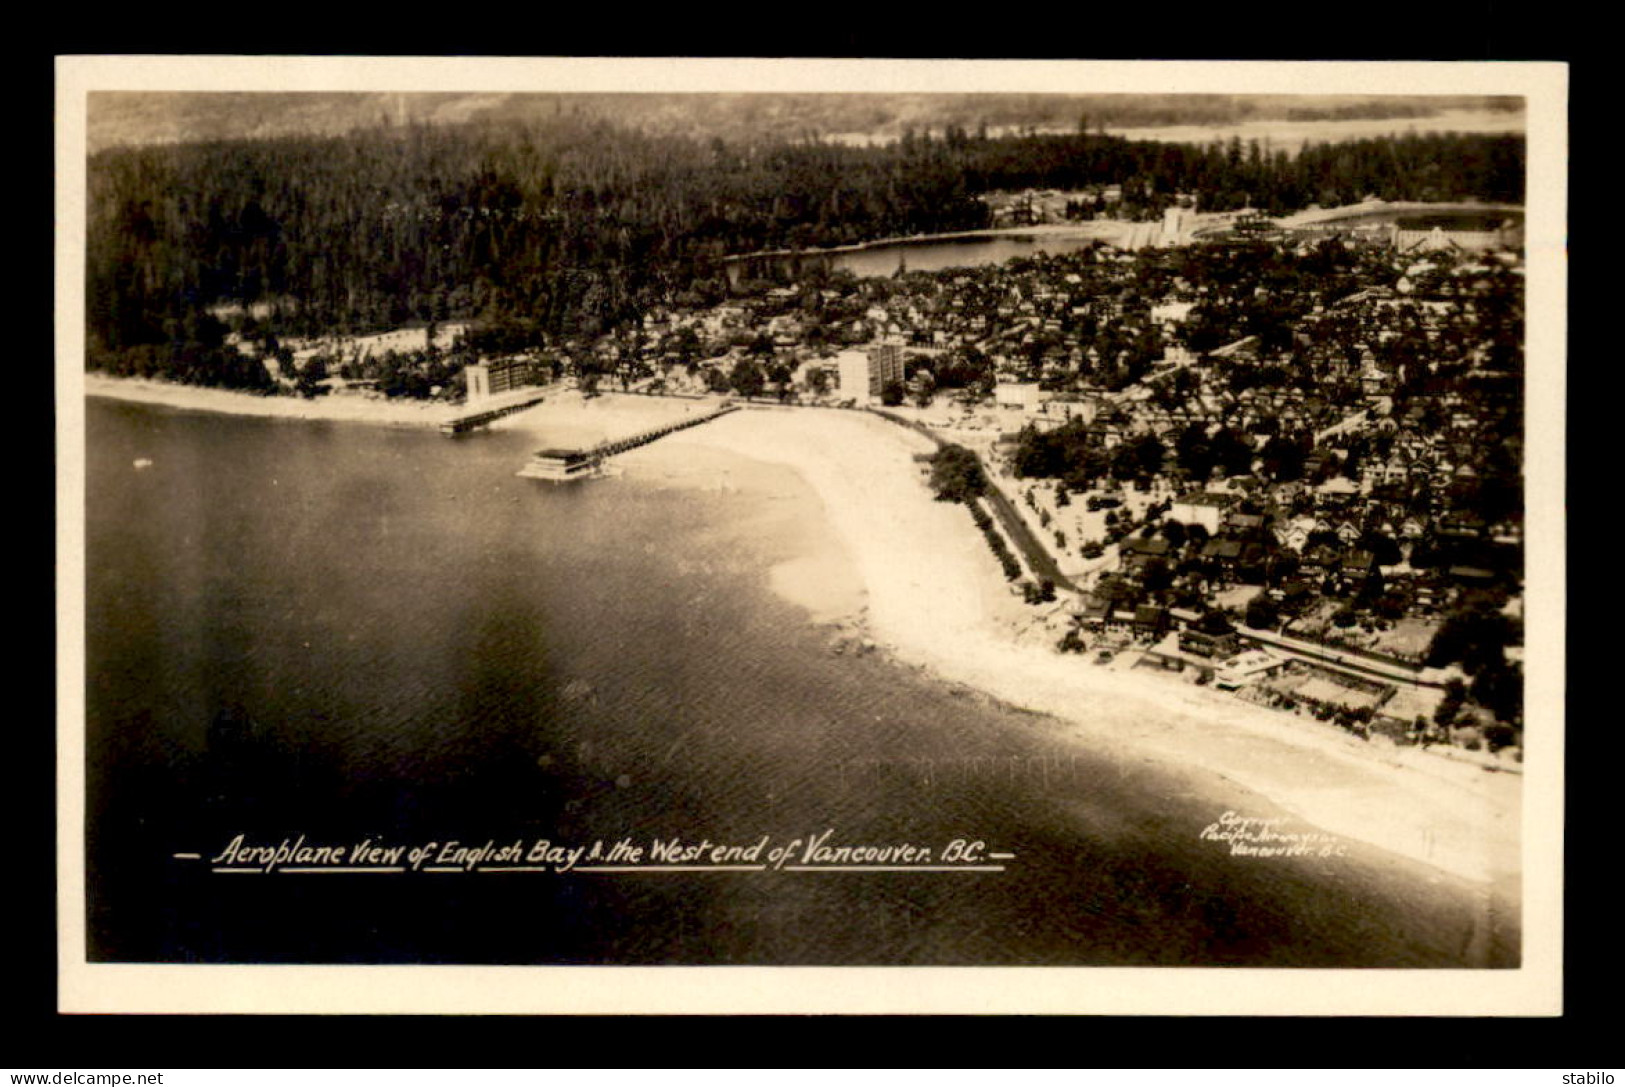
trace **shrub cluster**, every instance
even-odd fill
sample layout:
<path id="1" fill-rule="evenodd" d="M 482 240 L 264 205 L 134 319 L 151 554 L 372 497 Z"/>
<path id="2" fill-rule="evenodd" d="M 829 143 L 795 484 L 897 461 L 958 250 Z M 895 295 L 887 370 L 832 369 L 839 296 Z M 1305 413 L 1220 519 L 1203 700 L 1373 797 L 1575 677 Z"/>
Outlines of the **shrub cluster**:
<path id="1" fill-rule="evenodd" d="M 991 517 L 978 505 L 973 502 L 966 502 L 977 525 L 981 530 L 991 549 L 1000 562 L 1006 579 L 1013 581 L 1021 576 L 1021 567 L 1009 549 L 1003 537 L 996 528 Z"/>
<path id="2" fill-rule="evenodd" d="M 1046 578 L 1036 584 L 1032 582 L 1024 582 L 1022 586 L 1024 601 L 1029 604 L 1039 604 L 1053 602 L 1055 598 L 1055 590 L 1053 582 Z"/>
<path id="3" fill-rule="evenodd" d="M 987 491 L 987 480 L 979 459 L 974 452 L 962 446 L 946 445 L 931 457 L 931 485 L 938 501 L 962 501 L 969 502 Z"/>

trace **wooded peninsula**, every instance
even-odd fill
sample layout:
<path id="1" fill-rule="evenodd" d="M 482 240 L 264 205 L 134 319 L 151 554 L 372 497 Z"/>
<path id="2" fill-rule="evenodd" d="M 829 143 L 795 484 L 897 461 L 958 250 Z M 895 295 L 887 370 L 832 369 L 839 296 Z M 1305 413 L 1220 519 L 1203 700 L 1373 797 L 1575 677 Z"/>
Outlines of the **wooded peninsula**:
<path id="1" fill-rule="evenodd" d="M 89 159 L 86 287 L 89 369 L 268 392 L 274 385 L 263 363 L 225 344 L 226 326 L 209 311 L 223 304 L 261 305 L 263 316 L 242 333 L 256 338 L 359 334 L 417 322 L 470 321 L 476 346 L 508 352 L 595 337 L 635 324 L 651 307 L 713 305 L 729 293 L 723 258 L 757 250 L 814 248 L 990 226 L 989 192 L 1118 186 L 1115 219 L 1155 219 L 1183 193 L 1208 212 L 1251 207 L 1267 215 L 1361 200 L 1522 202 L 1525 140 L 1515 135 L 1418 134 L 1306 146 L 1296 155 L 1236 139 L 1204 146 L 1125 139 L 1090 131 L 1086 116 L 1070 134 L 991 134 L 954 125 L 873 147 L 820 140 L 762 140 L 663 136 L 563 112 L 547 119 L 385 125 L 336 137 L 292 136 L 104 149 Z"/>

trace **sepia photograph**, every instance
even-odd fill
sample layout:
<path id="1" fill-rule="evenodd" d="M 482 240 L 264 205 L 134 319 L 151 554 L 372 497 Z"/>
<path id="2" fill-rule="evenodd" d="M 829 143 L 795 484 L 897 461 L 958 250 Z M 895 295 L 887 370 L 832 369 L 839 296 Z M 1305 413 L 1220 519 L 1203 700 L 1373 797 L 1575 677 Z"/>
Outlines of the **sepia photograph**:
<path id="1" fill-rule="evenodd" d="M 58 60 L 59 979 L 63 1011 L 1106 1011 L 1135 1014 L 1557 1014 L 1562 897 L 1566 70 L 1541 64 L 66 57 Z"/>

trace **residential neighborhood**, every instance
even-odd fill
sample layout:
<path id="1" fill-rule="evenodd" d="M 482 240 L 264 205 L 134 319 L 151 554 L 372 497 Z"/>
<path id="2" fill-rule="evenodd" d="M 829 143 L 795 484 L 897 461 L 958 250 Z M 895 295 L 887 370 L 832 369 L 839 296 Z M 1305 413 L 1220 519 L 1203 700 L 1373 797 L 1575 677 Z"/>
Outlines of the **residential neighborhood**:
<path id="1" fill-rule="evenodd" d="M 812 408 L 874 409 L 975 454 L 987 472 L 991 513 L 972 508 L 1018 593 L 1042 609 L 1055 644 L 1106 667 L 1152 667 L 1351 730 L 1515 762 L 1521 751 L 1522 470 L 1522 253 L 1498 245 L 1514 234 L 1433 229 L 1420 241 L 1396 229 L 1260 231 L 1258 217 L 1225 215 L 1226 229 L 1158 248 L 1105 245 L 938 271 L 863 278 L 827 264 L 806 264 L 647 312 L 635 328 L 507 353 L 502 325 L 472 323 L 407 334 L 343 343 L 278 345 L 295 382 L 317 373 L 334 393 L 426 386 L 418 395 L 475 396 L 489 388 L 558 383 L 595 392 L 730 398 Z M 999 208 L 1048 208 L 1054 193 L 994 201 Z"/>
<path id="2" fill-rule="evenodd" d="M 1316 236 L 1293 244 L 1218 244 L 1130 253 L 1108 247 L 974 268 L 863 280 L 840 276 L 771 287 L 705 310 L 653 313 L 630 343 L 594 345 L 585 378 L 650 393 L 722 392 L 812 406 L 873 405 L 974 452 L 1064 578 L 1052 611 L 1057 640 L 1097 661 L 1137 646 L 1136 660 L 1356 731 L 1517 760 L 1521 738 L 1522 478 L 1522 263 L 1517 251 L 1437 248 L 1421 256 L 1383 244 Z M 887 381 L 853 379 L 889 359 Z M 579 355 L 557 371 L 584 370 Z M 1037 581 L 1030 558 L 1019 569 Z"/>

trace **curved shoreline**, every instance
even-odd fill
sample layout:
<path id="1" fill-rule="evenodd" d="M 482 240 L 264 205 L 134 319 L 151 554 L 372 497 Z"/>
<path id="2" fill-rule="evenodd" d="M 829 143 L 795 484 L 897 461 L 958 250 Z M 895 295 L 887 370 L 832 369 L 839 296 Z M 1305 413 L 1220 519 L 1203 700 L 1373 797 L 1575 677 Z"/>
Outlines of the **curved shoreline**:
<path id="1" fill-rule="evenodd" d="M 724 266 L 758 259 L 835 257 L 909 245 L 927 245 L 931 243 L 1006 238 L 1082 237 L 1109 240 L 1131 235 L 1136 229 L 1159 225 L 1155 220 L 1096 219 L 1072 223 L 1051 223 L 1026 226 L 991 227 L 916 235 L 896 236 L 838 246 L 765 250 L 722 257 Z M 1293 228 L 1389 214 L 1473 212 L 1522 214 L 1526 209 L 1520 204 L 1456 202 L 1372 202 L 1328 208 L 1305 208 L 1277 219 L 1281 227 Z M 1194 224 L 1197 232 L 1224 225 L 1217 221 Z M 1215 214 L 1203 212 L 1197 218 Z"/>
<path id="2" fill-rule="evenodd" d="M 1491 214 L 1524 214 L 1526 209 L 1521 204 L 1456 202 L 1429 202 L 1407 201 L 1386 202 L 1378 200 L 1360 204 L 1324 209 L 1305 209 L 1277 219 L 1278 225 L 1287 228 L 1326 224 L 1366 218 L 1378 218 L 1389 215 L 1474 213 Z"/>
<path id="3" fill-rule="evenodd" d="M 1475 882 L 1504 883 L 1521 875 L 1521 778 L 1442 759 L 1413 748 L 1384 747 L 1166 677 L 1115 673 L 1040 645 L 1019 645 L 1014 632 L 1037 614 L 1015 600 L 969 516 L 958 506 L 932 500 L 913 456 L 934 450 L 928 439 L 867 413 L 762 408 L 733 414 L 618 457 L 631 466 L 706 449 L 790 468 L 811 488 L 859 576 L 866 633 L 897 657 L 947 682 L 973 687 L 1008 704 L 1064 721 L 1067 740 L 1130 759 L 1149 757 L 1179 769 L 1208 771 L 1240 785 L 1316 827 Z M 296 400 L 87 375 L 85 394 L 180 408 L 253 416 L 433 427 L 448 413 L 431 405 Z M 809 560 L 804 571 L 776 571 L 774 588 L 823 623 L 840 618 L 820 597 L 818 569 L 827 556 Z M 551 427 L 569 405 L 557 404 L 503 419 L 503 428 Z M 635 408 L 666 403 L 639 397 Z"/>
<path id="4" fill-rule="evenodd" d="M 193 386 L 150 379 L 116 377 L 88 372 L 83 377 L 83 395 L 189 410 L 258 417 L 321 421 L 354 422 L 394 426 L 437 427 L 455 414 L 451 405 L 418 401 L 384 400 L 355 396 L 325 396 L 310 400 L 286 396 L 259 396 L 239 391 Z"/>
<path id="5" fill-rule="evenodd" d="M 1044 224 L 1021 227 L 994 227 L 916 235 L 897 236 L 841 246 L 760 251 L 721 258 L 724 264 L 738 263 L 754 259 L 837 256 L 908 245 L 1009 237 L 1104 237 L 1129 231 L 1142 224 L 1127 220 L 1092 220 L 1087 223 L 1071 224 Z M 1101 224 L 1097 228 L 1089 223 Z"/>
<path id="6" fill-rule="evenodd" d="M 925 440 L 869 415 L 783 411 L 744 412 L 665 440 L 669 455 L 691 443 L 790 467 L 816 491 L 865 588 L 865 623 L 871 636 L 901 660 L 922 667 L 943 681 L 974 687 L 1010 705 L 1065 721 L 1068 741 L 1112 750 L 1125 758 L 1149 757 L 1176 767 L 1210 771 L 1261 796 L 1317 828 L 1479 883 L 1505 883 L 1521 876 L 1522 778 L 1450 761 L 1415 749 L 1384 746 L 1166 677 L 1115 673 L 1042 645 L 1018 645 L 1013 629 L 1036 613 L 1012 599 L 993 559 L 962 508 L 932 500 L 911 457 L 927 450 Z"/>

